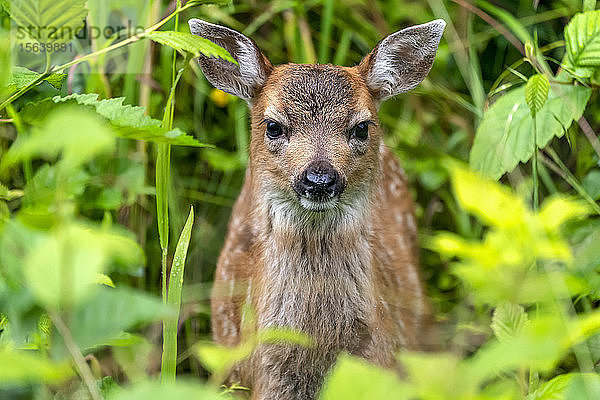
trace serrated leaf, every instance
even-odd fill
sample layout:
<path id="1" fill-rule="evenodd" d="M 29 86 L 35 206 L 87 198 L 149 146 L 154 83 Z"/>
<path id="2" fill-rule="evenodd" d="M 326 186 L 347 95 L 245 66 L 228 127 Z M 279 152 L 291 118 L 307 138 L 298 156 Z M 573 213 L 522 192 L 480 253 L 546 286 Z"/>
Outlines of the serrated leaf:
<path id="1" fill-rule="evenodd" d="M 470 164 L 473 169 L 493 178 L 498 179 L 505 173 L 514 169 L 518 162 L 527 162 L 534 154 L 533 133 L 533 123 L 525 98 L 525 88 L 521 87 L 505 94 L 486 111 L 483 119 L 477 130 L 474 142 L 470 154 Z M 553 137 L 562 137 L 573 121 L 580 118 L 591 95 L 591 89 L 579 86 L 563 85 L 550 85 L 549 95 L 547 101 L 537 114 L 537 144 L 539 148 L 544 148 Z"/>
<path id="2" fill-rule="evenodd" d="M 70 42 L 75 36 L 84 26 L 84 21 L 87 15 L 88 11 L 85 6 L 85 0 L 4 0 L 3 5 L 13 20 L 19 27 L 20 31 L 27 34 L 30 38 L 36 40 L 41 43 L 63 43 Z"/>
<path id="3" fill-rule="evenodd" d="M 517 304 L 505 302 L 497 306 L 493 313 L 491 327 L 498 340 L 502 342 L 508 342 L 518 335 L 519 335 L 528 322 L 528 317 L 523 307 Z"/>
<path id="4" fill-rule="evenodd" d="M 109 120 L 114 124 L 118 126 L 142 127 L 155 126 L 160 126 L 161 122 L 151 118 L 145 114 L 145 108 L 143 107 L 128 105 L 123 105 L 124 97 L 99 100 L 97 94 L 89 93 L 91 94 L 74 94 L 63 97 L 59 96 L 55 96 L 52 100 L 56 103 L 68 102 L 72 100 L 81 105 L 85 105 L 94 107 L 97 113 Z"/>
<path id="5" fill-rule="evenodd" d="M 564 66 L 567 70 L 576 71 L 577 75 L 584 77 L 591 77 L 594 72 L 594 67 L 600 67 L 600 10 L 596 10 L 576 14 L 566 27 L 564 33 L 567 53 Z"/>
<path id="6" fill-rule="evenodd" d="M 8 92 L 14 92 L 27 86 L 33 82 L 41 76 L 41 74 L 23 67 L 17 66 L 12 69 L 12 73 L 7 86 Z M 59 90 L 62 86 L 62 83 L 66 74 L 58 73 L 54 73 L 43 79 Z"/>
<path id="7" fill-rule="evenodd" d="M 184 51 L 192 54 L 197 57 L 201 54 L 210 57 L 218 57 L 236 64 L 238 64 L 228 51 L 208 40 L 199 36 L 184 32 L 166 31 L 155 31 L 145 35 L 150 39 L 163 45 L 171 47 L 179 51 Z"/>
<path id="8" fill-rule="evenodd" d="M 211 147 L 210 145 L 204 144 L 177 128 L 167 131 L 161 127 L 161 122 L 146 115 L 143 107 L 122 104 L 125 98 L 113 98 L 99 101 L 97 94 L 73 94 L 65 97 L 56 96 L 51 100 L 55 103 L 68 103 L 73 102 L 77 104 L 92 107 L 99 114 L 110 121 L 113 126 L 113 131 L 118 137 L 136 140 L 143 140 L 158 143 L 199 147 Z M 24 119 L 37 119 L 36 110 L 39 106 L 41 112 L 52 108 L 42 102 L 37 105 L 32 105 L 24 109 Z"/>
<path id="9" fill-rule="evenodd" d="M 535 119 L 537 112 L 541 110 L 547 100 L 550 84 L 546 76 L 541 74 L 537 74 L 530 77 L 525 88 L 525 98 L 531 114 Z"/>

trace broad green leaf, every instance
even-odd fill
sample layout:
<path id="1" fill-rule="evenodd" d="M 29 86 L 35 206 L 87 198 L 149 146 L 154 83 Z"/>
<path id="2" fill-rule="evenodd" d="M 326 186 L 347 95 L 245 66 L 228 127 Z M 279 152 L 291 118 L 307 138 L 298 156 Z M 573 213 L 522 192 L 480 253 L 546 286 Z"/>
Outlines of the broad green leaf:
<path id="1" fill-rule="evenodd" d="M 163 351 L 161 369 L 161 376 L 163 381 L 175 380 L 177 351 L 177 328 L 181 303 L 181 296 L 183 284 L 185 262 L 189 245 L 194 218 L 194 212 L 192 206 L 189 215 L 179 238 L 171 267 L 168 289 L 167 304 L 174 307 L 176 311 L 173 316 L 163 322 Z"/>
<path id="2" fill-rule="evenodd" d="M 159 320 L 164 317 L 172 315 L 172 310 L 163 304 L 160 299 L 143 292 L 122 288 L 99 287 L 93 296 L 78 305 L 75 309 L 69 324 L 75 341 L 83 351 L 88 351 L 96 347 L 111 344 L 120 344 L 135 343 L 123 336 L 123 332 L 139 325 Z"/>
<path id="3" fill-rule="evenodd" d="M 456 198 L 461 206 L 466 210 L 474 214 L 485 223 L 490 225 L 503 227 L 510 226 L 524 222 L 528 211 L 527 207 L 522 200 L 515 196 L 505 187 L 491 180 L 465 168 L 457 164 L 452 164 L 450 168 L 452 179 L 452 185 Z"/>
<path id="4" fill-rule="evenodd" d="M 226 400 L 230 397 L 219 394 L 216 390 L 211 387 L 205 386 L 196 381 L 187 382 L 181 379 L 176 382 L 167 383 L 163 383 L 155 381 L 146 381 L 127 387 L 116 388 L 110 391 L 107 400 L 154 400 L 177 399 L 212 400 Z"/>
<path id="5" fill-rule="evenodd" d="M 17 66 L 13 68 L 8 84 L 7 90 L 10 92 L 14 92 L 27 86 L 43 75 L 26 68 Z M 58 73 L 54 73 L 43 79 L 46 81 L 57 89 L 60 89 L 66 74 Z"/>
<path id="6" fill-rule="evenodd" d="M 564 196 L 556 195 L 546 200 L 541 209 L 539 214 L 540 220 L 546 230 L 550 232 L 554 232 L 567 221 L 572 219 L 581 218 L 589 215 L 591 211 L 587 204 L 581 201 L 570 199 Z"/>
<path id="7" fill-rule="evenodd" d="M 493 313 L 491 327 L 499 341 L 506 342 L 511 340 L 520 333 L 522 329 L 526 326 L 528 319 L 527 314 L 522 306 L 508 302 L 503 302 L 496 307 Z"/>
<path id="8" fill-rule="evenodd" d="M 19 33 L 26 34 L 32 39 L 36 40 L 41 43 L 59 43 L 70 42 L 75 36 L 84 26 L 84 21 L 88 12 L 85 6 L 85 0 L 3 0 L 3 5 L 13 20 L 18 26 Z"/>
<path id="9" fill-rule="evenodd" d="M 550 84 L 546 76 L 542 74 L 537 74 L 530 77 L 525 88 L 525 94 L 526 102 L 529 108 L 531 115 L 535 118 L 536 114 L 541 110 L 547 100 Z"/>
<path id="10" fill-rule="evenodd" d="M 518 162 L 527 162 L 534 154 L 533 133 L 533 123 L 525 98 L 525 87 L 510 91 L 493 104 L 485 113 L 482 121 L 477 130 L 474 142 L 470 154 L 470 164 L 473 169 L 493 178 L 498 179 L 505 173 L 513 170 Z M 580 118 L 591 95 L 591 89 L 579 86 L 563 85 L 550 85 L 549 97 L 544 105 L 537 113 L 537 143 L 539 148 L 544 148 L 553 137 L 562 137 L 573 121 Z"/>
<path id="11" fill-rule="evenodd" d="M 120 126 L 125 126 L 138 128 L 152 126 L 159 126 L 161 122 L 151 118 L 145 114 L 145 107 L 126 105 L 123 104 L 125 97 L 98 100 L 98 94 L 91 93 L 89 94 L 74 94 L 63 97 L 56 96 L 51 99 L 56 103 L 64 103 L 72 100 L 81 105 L 93 106 L 97 113 L 108 120 L 115 125 Z"/>
<path id="12" fill-rule="evenodd" d="M 238 63 L 233 58 L 228 51 L 208 40 L 202 37 L 185 32 L 165 31 L 155 31 L 145 35 L 150 39 L 163 45 L 171 47 L 179 51 L 184 51 L 192 54 L 197 57 L 201 54 L 210 57 L 218 57 L 236 64 Z"/>
<path id="13" fill-rule="evenodd" d="M 525 400 L 559 400 L 564 398 L 564 394 L 570 383 L 573 377 L 573 374 L 562 374 L 545 383 L 532 393 L 527 396 Z"/>
<path id="14" fill-rule="evenodd" d="M 600 67 L 600 10 L 596 10 L 576 14 L 566 27 L 564 33 L 567 51 L 564 66 L 568 70 L 572 71 L 576 75 L 582 77 L 590 77 L 594 74 L 594 69 Z"/>
<path id="15" fill-rule="evenodd" d="M 59 364 L 55 363 L 33 351 L 14 350 L 7 348 L 0 348 L 0 388 L 38 382 L 50 382 L 57 383 L 65 380 L 73 375 L 72 370 L 68 364 Z"/>
<path id="16" fill-rule="evenodd" d="M 75 102 L 78 104 L 93 107 L 98 114 L 109 120 L 113 126 L 113 130 L 118 137 L 129 139 L 151 141 L 151 142 L 178 145 L 182 145 L 198 147 L 205 147 L 210 146 L 198 142 L 196 139 L 177 128 L 167 131 L 161 127 L 161 121 L 151 118 L 145 114 L 145 108 L 137 106 L 123 105 L 124 98 L 115 98 L 103 100 L 98 100 L 98 94 L 73 94 L 65 97 L 55 96 L 52 100 L 56 103 L 66 103 Z M 26 110 L 27 116 L 35 118 L 32 114 L 36 113 L 36 105 L 32 105 L 30 109 Z M 45 108 L 48 106 L 43 104 L 40 106 Z"/>
<path id="17" fill-rule="evenodd" d="M 139 247 L 128 238 L 95 228 L 74 224 L 69 224 L 53 229 L 31 248 L 24 261 L 24 269 L 25 277 L 29 287 L 36 298 L 42 305 L 53 308 L 73 306 L 91 296 L 100 286 L 96 284 L 98 275 L 104 272 L 111 261 L 118 259 L 127 259 L 131 262 L 141 262 L 133 258 L 140 254 Z"/>
<path id="18" fill-rule="evenodd" d="M 4 170 L 22 160 L 38 157 L 55 158 L 60 154 L 62 158 L 59 164 L 66 170 L 70 170 L 74 167 L 84 163 L 101 153 L 107 153 L 115 144 L 115 139 L 109 127 L 95 115 L 88 111 L 69 108 L 61 108 L 48 115 L 43 124 L 35 128 L 30 135 L 20 135 L 0 161 L 0 170 Z"/>
<path id="19" fill-rule="evenodd" d="M 569 380 L 569 384 L 565 392 L 565 399 L 582 400 L 596 400 L 600 398 L 600 376 L 596 373 L 572 373 L 573 377 Z"/>
<path id="20" fill-rule="evenodd" d="M 467 364 L 461 360 L 456 355 L 445 353 L 408 353 L 399 355 L 400 363 L 407 372 L 408 381 L 415 393 L 406 397 L 413 399 L 439 399 L 452 400 L 475 399 L 478 392 L 479 380 L 470 370 Z M 383 400 L 387 397 L 379 397 Z"/>
<path id="21" fill-rule="evenodd" d="M 356 400 L 381 400 L 406 399 L 411 398 L 407 386 L 400 381 L 397 374 L 392 371 L 383 369 L 369 364 L 365 361 L 348 355 L 341 355 L 326 381 L 321 392 L 319 399 L 324 400 L 337 400 L 341 399 Z"/>

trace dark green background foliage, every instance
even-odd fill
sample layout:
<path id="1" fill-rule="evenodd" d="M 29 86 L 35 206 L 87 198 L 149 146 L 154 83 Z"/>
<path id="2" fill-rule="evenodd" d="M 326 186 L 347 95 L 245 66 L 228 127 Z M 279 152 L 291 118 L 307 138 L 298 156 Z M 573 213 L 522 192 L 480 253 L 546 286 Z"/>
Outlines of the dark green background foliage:
<path id="1" fill-rule="evenodd" d="M 431 74 L 416 90 L 385 102 L 379 111 L 387 145 L 397 154 L 409 176 L 420 231 L 422 275 L 439 329 L 439 350 L 432 354 L 404 353 L 398 356 L 407 373 L 402 378 L 342 354 L 321 395 L 323 399 L 513 399 L 600 398 L 600 311 L 600 159 L 598 86 L 600 82 L 600 14 L 594 1 L 373 0 L 243 1 L 205 5 L 200 1 L 3 0 L 0 19 L 0 399 L 110 399 L 216 398 L 247 390 L 238 386 L 218 388 L 228 369 L 262 342 L 276 340 L 310 345 L 310 337 L 283 329 L 258 332 L 235 349 L 223 349 L 210 342 L 210 286 L 232 206 L 241 187 L 248 158 L 249 113 L 246 103 L 212 88 L 192 58 L 200 53 L 230 57 L 223 49 L 189 34 L 187 19 L 200 18 L 236 29 L 253 38 L 273 63 L 330 63 L 355 66 L 386 34 L 441 17 L 448 23 Z M 85 15 L 87 27 L 144 27 L 91 39 L 55 38 L 47 32 L 20 38 L 23 27 L 52 25 L 79 30 Z M 38 41 L 68 51 L 24 52 L 22 46 L 39 47 Z M 160 275 L 170 273 L 168 287 Z"/>

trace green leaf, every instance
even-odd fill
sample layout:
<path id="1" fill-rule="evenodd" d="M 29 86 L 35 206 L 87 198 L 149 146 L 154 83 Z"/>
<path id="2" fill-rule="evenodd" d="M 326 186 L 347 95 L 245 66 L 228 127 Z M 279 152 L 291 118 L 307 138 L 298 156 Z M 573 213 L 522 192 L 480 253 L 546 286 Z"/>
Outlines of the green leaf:
<path id="1" fill-rule="evenodd" d="M 192 54 L 197 57 L 201 54 L 210 57 L 218 57 L 236 64 L 237 63 L 227 50 L 204 38 L 190 33 L 170 31 L 155 31 L 145 35 L 150 39 L 163 45 L 171 47 L 179 51 L 184 51 Z"/>
<path id="2" fill-rule="evenodd" d="M 210 147 L 210 145 L 200 143 L 196 139 L 177 128 L 167 131 L 161 127 L 161 121 L 151 118 L 145 114 L 145 108 L 137 106 L 123 105 L 124 98 L 114 98 L 103 100 L 98 100 L 98 94 L 73 94 L 65 97 L 55 96 L 52 100 L 56 103 L 68 103 L 73 101 L 78 104 L 93 107 L 98 114 L 109 120 L 113 126 L 115 134 L 119 137 L 128 139 L 143 140 L 158 143 L 199 147 Z M 26 115 L 32 119 L 35 118 L 36 105 L 33 105 L 31 109 L 26 110 Z M 46 107 L 46 105 L 41 105 L 41 107 Z"/>
<path id="3" fill-rule="evenodd" d="M 505 302 L 497 306 L 493 313 L 491 327 L 499 341 L 504 342 L 510 341 L 521 332 L 528 322 L 528 317 L 523 307 L 517 304 Z"/>
<path id="4" fill-rule="evenodd" d="M 0 172 L 18 162 L 35 157 L 55 158 L 60 154 L 63 158 L 60 162 L 61 166 L 69 170 L 90 160 L 99 154 L 107 152 L 115 146 L 115 139 L 109 127 L 94 114 L 86 110 L 81 110 L 70 108 L 62 108 L 51 112 L 41 125 L 36 127 L 30 135 L 20 135 L 0 161 Z"/>
<path id="5" fill-rule="evenodd" d="M 499 178 L 505 173 L 514 169 L 518 162 L 527 162 L 534 154 L 533 135 L 533 123 L 525 98 L 525 87 L 510 91 L 493 104 L 485 113 L 482 121 L 477 130 L 473 146 L 470 153 L 470 164 L 472 168 L 495 179 Z M 591 89 L 579 86 L 563 85 L 551 85 L 548 99 L 544 105 L 537 113 L 537 143 L 539 148 L 544 148 L 553 137 L 561 137 L 573 121 L 580 118 L 591 95 Z"/>
<path id="6" fill-rule="evenodd" d="M 36 72 L 20 66 L 17 66 L 12 68 L 12 73 L 8 82 L 8 92 L 14 92 L 27 86 L 43 75 Z M 59 90 L 62 86 L 62 83 L 66 75 L 62 73 L 54 73 L 43 79 Z"/>
<path id="7" fill-rule="evenodd" d="M 528 209 L 524 202 L 513 194 L 505 187 L 493 181 L 457 164 L 450 164 L 450 170 L 452 181 L 452 185 L 456 198 L 461 206 L 467 211 L 475 215 L 486 224 L 494 226 L 505 227 L 513 226 L 519 224 L 523 224 L 528 213 Z"/>
<path id="8" fill-rule="evenodd" d="M 113 260 L 124 259 L 132 263 L 141 262 L 138 258 L 141 254 L 138 245 L 129 238 L 114 234 L 108 231 L 72 223 L 54 228 L 30 249 L 24 261 L 24 271 L 26 280 L 30 289 L 38 301 L 44 306 L 53 308 L 73 306 L 91 296 L 100 287 L 97 283 L 98 274 L 102 274 Z"/>
<path id="9" fill-rule="evenodd" d="M 542 74 L 537 74 L 530 77 L 525 88 L 525 98 L 531 114 L 535 119 L 537 112 L 541 110 L 547 100 L 550 84 L 546 76 Z"/>
<path id="10" fill-rule="evenodd" d="M 74 340 L 83 351 L 88 351 L 96 347 L 111 344 L 135 343 L 123 336 L 123 332 L 141 324 L 149 323 L 170 315 L 173 311 L 162 303 L 160 299 L 142 292 L 123 288 L 117 288 L 99 287 L 93 296 L 77 306 L 72 314 L 72 318 L 69 323 Z"/>
<path id="11" fill-rule="evenodd" d="M 72 376 L 72 370 L 68 364 L 57 364 L 40 355 L 32 351 L 19 351 L 6 348 L 0 348 L 0 387 L 7 387 L 19 384 L 38 382 L 51 382 L 56 383 L 64 380 Z"/>
<path id="12" fill-rule="evenodd" d="M 525 400 L 556 400 L 563 399 L 565 392 L 569 385 L 573 377 L 573 374 L 562 374 L 545 383 L 532 393 L 527 396 Z"/>
<path id="13" fill-rule="evenodd" d="M 582 185 L 585 190 L 590 196 L 594 200 L 600 200 L 600 169 L 594 169 L 589 172 L 582 180 Z"/>
<path id="14" fill-rule="evenodd" d="M 594 72 L 594 67 L 600 67 L 600 10 L 596 10 L 576 14 L 566 27 L 564 33 L 567 51 L 564 66 L 567 70 L 574 71 L 576 75 L 583 77 L 591 77 Z"/>
<path id="15" fill-rule="evenodd" d="M 338 360 L 335 366 L 329 375 L 324 385 L 319 399 L 324 400 L 333 400 L 346 399 L 351 400 L 406 399 L 410 398 L 409 393 L 404 384 L 399 379 L 396 373 L 369 364 L 365 361 L 348 355 L 341 355 Z"/>
<path id="16" fill-rule="evenodd" d="M 19 31 L 25 33 L 33 39 L 41 43 L 61 43 L 70 42 L 75 36 L 84 26 L 84 21 L 87 15 L 88 11 L 85 6 L 85 0 L 3 0 L 4 7 L 19 27 Z"/>
<path id="17" fill-rule="evenodd" d="M 221 395 L 211 387 L 204 386 L 197 382 L 187 382 L 183 379 L 176 382 L 166 383 L 162 383 L 154 381 L 147 381 L 125 388 L 114 388 L 109 394 L 106 400 L 153 400 L 176 399 L 213 400 L 227 400 L 228 398 Z"/>
<path id="18" fill-rule="evenodd" d="M 177 328 L 181 303 L 181 297 L 183 282 L 185 263 L 188 248 L 191 237 L 191 233 L 194 217 L 193 207 L 192 207 L 178 241 L 170 272 L 168 291 L 167 304 L 174 307 L 176 311 L 171 318 L 164 320 L 163 325 L 163 350 L 161 370 L 162 381 L 175 381 L 177 351 Z"/>

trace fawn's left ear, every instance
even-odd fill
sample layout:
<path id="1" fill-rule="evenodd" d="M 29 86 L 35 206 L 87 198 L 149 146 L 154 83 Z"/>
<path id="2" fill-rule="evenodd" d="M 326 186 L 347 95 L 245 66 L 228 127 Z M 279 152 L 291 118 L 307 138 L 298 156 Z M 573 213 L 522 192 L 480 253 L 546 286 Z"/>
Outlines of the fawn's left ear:
<path id="1" fill-rule="evenodd" d="M 238 64 L 233 63 L 223 59 L 200 55 L 198 59 L 202 70 L 209 82 L 219 89 L 242 98 L 251 104 L 258 91 L 264 84 L 273 67 L 269 61 L 250 38 L 234 30 L 198 19 L 190 19 L 189 24 L 192 33 L 209 40 L 227 50 Z"/>
<path id="2" fill-rule="evenodd" d="M 370 91 L 377 100 L 382 101 L 399 94 L 413 89 L 424 79 L 431 69 L 440 40 L 446 24 L 443 20 L 439 19 L 428 23 L 407 28 L 385 37 L 361 62 L 357 68 L 365 80 Z"/>

